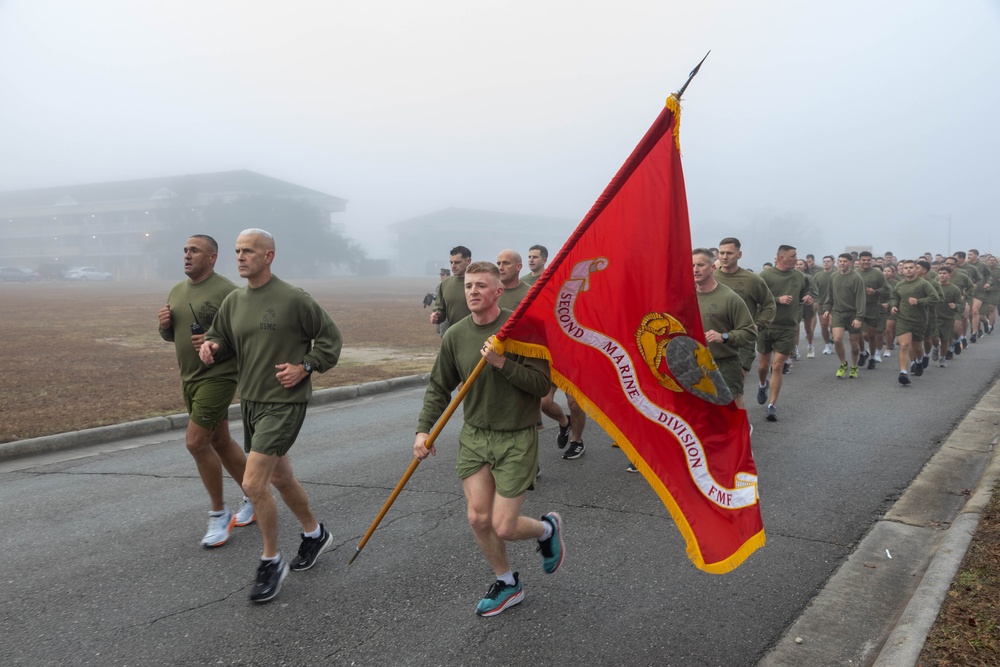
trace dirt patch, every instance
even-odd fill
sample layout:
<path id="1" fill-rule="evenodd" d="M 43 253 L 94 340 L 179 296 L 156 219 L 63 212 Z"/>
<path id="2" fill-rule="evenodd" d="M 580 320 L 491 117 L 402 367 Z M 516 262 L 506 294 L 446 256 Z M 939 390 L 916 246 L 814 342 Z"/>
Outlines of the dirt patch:
<path id="1" fill-rule="evenodd" d="M 4 315 L 0 323 L 4 353 L 0 358 L 0 443 L 184 411 L 173 346 L 158 337 L 156 316 L 173 282 L 140 283 L 0 283 L 0 300 Z M 427 372 L 431 367 L 440 341 L 421 301 L 425 293 L 434 289 L 436 277 L 424 279 L 378 278 L 334 278 L 326 280 L 291 281 L 313 295 L 330 313 L 344 336 L 344 351 L 339 366 L 313 379 L 314 388 L 342 386 Z"/>
<path id="2" fill-rule="evenodd" d="M 1000 487 L 998 487 L 982 516 L 969 550 L 953 582 L 934 626 L 928 636 L 918 664 L 923 667 L 993 667 L 1000 664 Z"/>

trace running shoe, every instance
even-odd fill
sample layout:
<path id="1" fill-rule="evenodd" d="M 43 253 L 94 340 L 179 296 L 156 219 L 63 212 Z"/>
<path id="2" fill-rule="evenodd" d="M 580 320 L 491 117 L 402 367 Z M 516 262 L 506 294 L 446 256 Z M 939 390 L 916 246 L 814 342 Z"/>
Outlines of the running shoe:
<path id="1" fill-rule="evenodd" d="M 924 368 L 922 363 L 917 362 L 914 367 L 913 374 L 918 377 L 923 375 Z"/>
<path id="2" fill-rule="evenodd" d="M 850 369 L 848 376 L 851 379 L 857 379 L 858 377 L 858 366 L 852 366 Z"/>
<path id="3" fill-rule="evenodd" d="M 236 519 L 235 526 L 240 527 L 245 527 L 255 522 L 255 513 L 253 505 L 249 498 L 244 496 L 238 509 L 235 514 Z"/>
<path id="4" fill-rule="evenodd" d="M 278 595 L 283 581 L 287 575 L 289 570 L 288 564 L 280 555 L 277 561 L 260 561 L 257 571 L 255 582 L 251 590 L 250 597 L 251 602 L 261 603 L 269 601 Z"/>
<path id="5" fill-rule="evenodd" d="M 302 571 L 310 569 L 315 563 L 317 559 L 327 548 L 332 542 L 332 536 L 322 524 L 319 524 L 320 534 L 317 538 L 309 538 L 301 534 L 302 539 L 298 553 L 289 566 L 292 571 Z"/>
<path id="6" fill-rule="evenodd" d="M 841 363 L 836 373 L 836 378 L 843 378 L 847 372 L 848 367 L 847 363 Z"/>
<path id="7" fill-rule="evenodd" d="M 633 473 L 638 473 L 639 471 L 637 467 L 632 463 L 630 462 L 626 468 L 626 472 Z"/>
<path id="8" fill-rule="evenodd" d="M 931 358 L 934 362 L 939 360 L 939 349 L 937 346 L 933 346 L 932 348 L 931 354 Z"/>
<path id="9" fill-rule="evenodd" d="M 550 524 L 552 528 L 552 533 L 549 538 L 538 543 L 538 550 L 542 556 L 542 565 L 545 572 L 550 574 L 558 570 L 563 560 L 565 551 L 563 543 L 561 528 L 561 516 L 556 512 L 549 512 L 540 519 Z"/>
<path id="10" fill-rule="evenodd" d="M 938 367 L 941 368 L 945 368 L 947 367 L 947 363 L 943 360 L 940 360 L 938 364 Z"/>
<path id="11" fill-rule="evenodd" d="M 562 458 L 568 460 L 572 460 L 580 458 L 585 453 L 585 447 L 583 441 L 576 441 L 574 442 L 570 442 L 567 451 L 564 453 Z"/>
<path id="12" fill-rule="evenodd" d="M 776 422 L 777 420 L 776 412 L 776 408 L 774 404 L 769 404 L 766 411 L 766 420 L 772 422 Z"/>
<path id="13" fill-rule="evenodd" d="M 882 363 L 883 360 L 881 350 L 877 351 L 876 352 L 874 358 L 875 362 L 878 363 Z"/>
<path id="14" fill-rule="evenodd" d="M 500 580 L 496 580 L 491 586 L 487 594 L 477 605 L 476 614 L 482 617 L 491 617 L 499 614 L 508 608 L 520 603 L 524 598 L 523 589 L 517 572 L 514 573 L 515 584 L 511 586 Z"/>
<path id="15" fill-rule="evenodd" d="M 790 361 L 786 361 L 785 363 L 784 361 L 782 373 L 784 374 L 788 374 L 791 372 L 792 364 Z"/>
<path id="16" fill-rule="evenodd" d="M 569 414 L 567 417 L 567 422 L 565 428 L 563 425 L 558 427 L 559 432 L 557 438 L 557 445 L 559 449 L 565 448 L 569 440 L 571 423 Z"/>
<path id="17" fill-rule="evenodd" d="M 960 355 L 963 349 L 963 346 L 961 341 L 957 341 L 954 345 L 954 354 L 956 355 Z"/>
<path id="18" fill-rule="evenodd" d="M 886 358 L 891 358 L 891 348 L 886 348 L 886 349 L 883 356 Z"/>
<path id="19" fill-rule="evenodd" d="M 928 356 L 923 356 L 920 362 L 921 367 L 926 369 L 929 365 L 930 360 Z"/>
<path id="20" fill-rule="evenodd" d="M 878 363 L 875 357 L 871 357 L 868 361 L 867 368 L 869 370 L 875 369 L 877 363 Z"/>
<path id="21" fill-rule="evenodd" d="M 809 345 L 807 349 L 807 355 L 806 355 L 808 359 L 812 359 L 815 358 L 815 351 L 813 346 Z"/>
<path id="22" fill-rule="evenodd" d="M 947 360 L 952 360 L 954 357 L 955 352 L 954 351 L 950 346 L 945 356 L 946 361 Z"/>
<path id="23" fill-rule="evenodd" d="M 822 352 L 823 355 L 832 355 L 834 351 L 834 349 L 832 343 L 826 343 Z"/>
<path id="24" fill-rule="evenodd" d="M 201 541 L 201 545 L 207 548 L 212 548 L 224 545 L 228 540 L 236 521 L 236 516 L 231 510 L 225 509 L 221 515 L 216 516 L 210 515 L 208 522 L 208 529 Z"/>
<path id="25" fill-rule="evenodd" d="M 799 361 L 800 359 L 799 347 L 800 346 L 796 345 L 794 351 L 794 353 L 792 359 L 795 361 Z"/>
<path id="26" fill-rule="evenodd" d="M 902 385 L 909 385 L 911 381 L 910 380 L 908 374 L 904 372 L 900 372 L 898 379 L 898 382 Z"/>
<path id="27" fill-rule="evenodd" d="M 969 342 L 973 344 L 977 343 L 977 336 L 974 332 L 969 338 Z"/>
<path id="28" fill-rule="evenodd" d="M 867 362 L 868 357 L 869 359 L 869 353 L 862 351 L 859 356 L 858 363 L 859 366 L 864 366 Z"/>
<path id="29" fill-rule="evenodd" d="M 756 399 L 758 403 L 762 405 L 766 403 L 768 398 L 769 386 L 769 380 L 765 380 L 764 386 L 759 386 L 758 389 Z"/>

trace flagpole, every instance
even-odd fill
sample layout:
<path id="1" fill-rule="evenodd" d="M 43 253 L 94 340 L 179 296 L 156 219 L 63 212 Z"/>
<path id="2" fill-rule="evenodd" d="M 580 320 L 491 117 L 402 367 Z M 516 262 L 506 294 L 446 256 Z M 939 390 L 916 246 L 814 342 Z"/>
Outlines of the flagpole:
<path id="1" fill-rule="evenodd" d="M 689 74 L 689 77 L 680 89 L 673 95 L 679 100 L 694 77 L 699 71 L 701 66 L 707 58 L 711 51 L 709 51 Z"/>
<path id="2" fill-rule="evenodd" d="M 472 386 L 486 364 L 485 356 L 479 362 L 440 418 L 432 429 L 424 445 L 429 450 L 433 445 L 436 439 Z M 414 458 L 410 465 L 394 489 L 362 539 L 359 543 L 354 554 L 349 561 L 349 565 L 353 563 L 377 528 L 380 523 L 420 463 L 420 459 Z"/>

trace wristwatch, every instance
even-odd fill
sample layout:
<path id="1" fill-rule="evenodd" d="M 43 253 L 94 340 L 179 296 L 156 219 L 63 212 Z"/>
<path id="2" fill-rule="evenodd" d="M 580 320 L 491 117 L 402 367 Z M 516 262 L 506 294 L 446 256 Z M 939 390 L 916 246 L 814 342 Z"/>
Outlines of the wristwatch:
<path id="1" fill-rule="evenodd" d="M 721 334 L 722 342 L 727 344 L 730 338 L 730 334 L 727 332 Z"/>
<path id="2" fill-rule="evenodd" d="M 310 362 L 304 360 L 302 363 L 303 368 L 307 375 L 311 374 L 313 371 L 313 367 Z"/>

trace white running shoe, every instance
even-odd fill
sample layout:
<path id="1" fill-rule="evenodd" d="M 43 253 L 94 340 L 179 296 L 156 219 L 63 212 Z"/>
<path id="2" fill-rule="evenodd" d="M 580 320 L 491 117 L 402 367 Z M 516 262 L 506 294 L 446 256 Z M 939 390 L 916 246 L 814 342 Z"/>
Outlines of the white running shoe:
<path id="1" fill-rule="evenodd" d="M 829 355 L 833 354 L 834 349 L 832 343 L 827 343 L 824 347 L 822 354 L 825 355 Z"/>
<path id="2" fill-rule="evenodd" d="M 248 526 L 255 522 L 255 513 L 253 505 L 249 498 L 244 496 L 238 509 L 235 514 L 235 526 L 240 527 Z"/>
<path id="3" fill-rule="evenodd" d="M 815 358 L 815 353 L 813 345 L 809 345 L 807 351 L 807 358 L 811 359 Z"/>
<path id="4" fill-rule="evenodd" d="M 227 508 L 221 516 L 209 516 L 208 529 L 201 542 L 202 546 L 209 547 L 218 547 L 224 545 L 228 540 L 236 520 L 235 514 Z"/>
<path id="5" fill-rule="evenodd" d="M 887 349 L 886 349 L 883 355 L 885 359 L 886 358 L 890 358 L 891 356 L 891 351 Z"/>
<path id="6" fill-rule="evenodd" d="M 875 352 L 874 358 L 877 363 L 882 363 L 882 355 L 881 350 L 879 350 Z"/>

